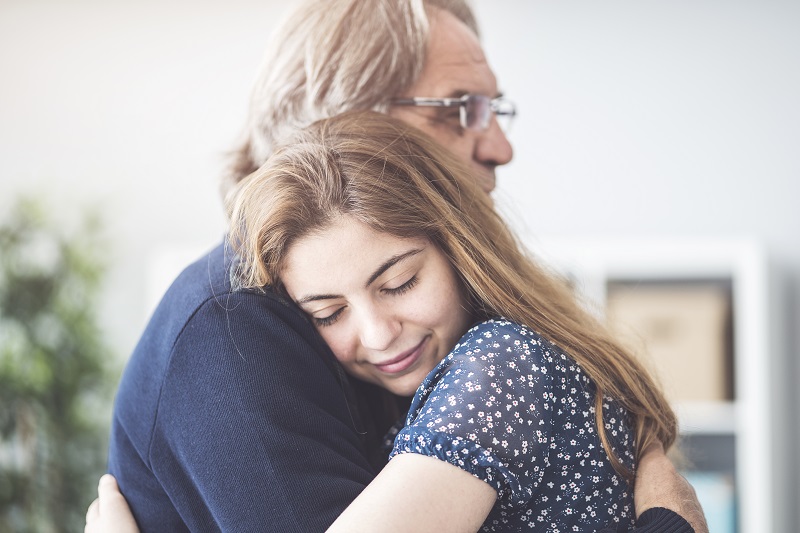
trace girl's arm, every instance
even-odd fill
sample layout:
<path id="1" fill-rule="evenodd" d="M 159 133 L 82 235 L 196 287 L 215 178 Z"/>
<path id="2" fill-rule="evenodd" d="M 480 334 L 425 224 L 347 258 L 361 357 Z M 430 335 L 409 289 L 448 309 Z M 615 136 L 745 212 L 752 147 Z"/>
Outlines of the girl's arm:
<path id="1" fill-rule="evenodd" d="M 473 531 L 478 529 L 494 503 L 495 493 L 487 484 L 456 467 L 433 458 L 416 454 L 402 454 L 393 458 L 376 479 L 331 527 L 328 531 L 408 531 L 416 514 L 432 515 L 427 523 L 412 530 L 427 531 Z M 691 494 L 689 498 L 682 500 L 691 504 L 690 510 L 681 505 L 678 510 L 691 521 L 696 533 L 704 533 L 708 531 L 693 490 L 683 479 L 674 474 L 674 468 L 666 458 L 658 460 L 658 454 L 646 453 L 637 475 L 637 487 L 648 486 L 643 495 L 636 494 L 637 516 L 652 506 L 660 506 L 672 509 L 675 498 L 666 497 L 672 492 L 676 494 Z M 98 497 L 87 511 L 85 533 L 138 533 L 134 518 L 113 477 L 108 475 L 101 477 L 98 489 Z M 657 525 L 636 528 L 632 531 L 664 532 L 677 530 L 661 528 Z M 649 489 L 658 489 L 652 501 L 643 501 Z M 647 467 L 644 459 L 648 456 L 656 457 Z M 393 505 L 383 505 L 387 501 L 393 501 Z M 438 508 L 447 505 L 445 510 Z"/>
<path id="2" fill-rule="evenodd" d="M 393 458 L 376 478 L 330 527 L 329 532 L 405 532 L 409 531 L 456 532 L 477 531 L 494 504 L 496 493 L 489 485 L 456 467 L 434 458 L 417 454 L 402 454 Z M 136 522 L 113 476 L 104 474 L 98 485 L 98 498 L 91 503 L 86 516 L 85 533 L 139 533 Z"/>
<path id="3" fill-rule="evenodd" d="M 457 467 L 433 457 L 412 453 L 406 453 L 394 456 L 381 472 L 333 524 L 328 532 L 448 532 L 478 531 L 495 503 L 497 493 L 490 485 Z"/>

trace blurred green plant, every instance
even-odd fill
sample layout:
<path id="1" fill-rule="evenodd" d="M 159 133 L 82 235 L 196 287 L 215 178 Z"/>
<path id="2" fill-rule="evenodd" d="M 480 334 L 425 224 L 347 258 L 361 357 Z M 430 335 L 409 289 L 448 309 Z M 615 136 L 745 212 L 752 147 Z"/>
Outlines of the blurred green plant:
<path id="1" fill-rule="evenodd" d="M 98 216 L 87 216 L 76 231 L 71 234 L 48 219 L 41 204 L 23 198 L 10 211 L 6 221 L 0 227 L 0 533 L 82 531 L 86 507 L 96 493 L 96 481 L 105 469 L 111 391 L 116 379 L 110 369 L 114 360 L 104 343 L 96 319 L 96 299 L 105 269 Z"/>

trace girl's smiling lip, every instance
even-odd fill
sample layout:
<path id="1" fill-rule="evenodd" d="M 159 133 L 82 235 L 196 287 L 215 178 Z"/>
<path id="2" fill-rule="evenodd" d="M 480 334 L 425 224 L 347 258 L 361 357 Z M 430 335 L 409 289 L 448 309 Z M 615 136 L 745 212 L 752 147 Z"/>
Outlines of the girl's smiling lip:
<path id="1" fill-rule="evenodd" d="M 396 374 L 404 371 L 414 364 L 421 356 L 429 338 L 427 335 L 417 346 L 409 350 L 386 362 L 379 364 L 374 364 L 375 367 L 382 372 L 388 374 Z"/>

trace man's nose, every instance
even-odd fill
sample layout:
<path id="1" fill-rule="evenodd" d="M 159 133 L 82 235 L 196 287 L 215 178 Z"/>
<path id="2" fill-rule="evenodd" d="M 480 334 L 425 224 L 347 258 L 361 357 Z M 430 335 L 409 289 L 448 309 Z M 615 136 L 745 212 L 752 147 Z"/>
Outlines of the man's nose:
<path id="1" fill-rule="evenodd" d="M 361 343 L 365 348 L 375 351 L 384 351 L 390 348 L 399 334 L 401 328 L 400 322 L 393 314 L 373 309 L 374 310 L 365 314 L 360 321 L 360 335 Z"/>
<path id="2" fill-rule="evenodd" d="M 513 149 L 505 134 L 499 124 L 496 116 L 493 116 L 488 129 L 480 133 L 475 147 L 474 158 L 477 162 L 485 166 L 493 167 L 503 165 L 509 163 L 513 156 Z"/>

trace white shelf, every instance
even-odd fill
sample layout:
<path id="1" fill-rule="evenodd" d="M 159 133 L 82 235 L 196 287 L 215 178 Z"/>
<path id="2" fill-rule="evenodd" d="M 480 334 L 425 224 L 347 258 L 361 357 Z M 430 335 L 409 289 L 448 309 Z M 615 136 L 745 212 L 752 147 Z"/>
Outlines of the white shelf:
<path id="1" fill-rule="evenodd" d="M 633 281 L 725 280 L 730 282 L 732 295 L 733 331 L 733 369 L 735 397 L 733 401 L 688 402 L 675 404 L 682 433 L 686 435 L 731 435 L 735 440 L 735 462 L 729 469 L 734 472 L 738 528 L 739 533 L 757 533 L 774 530 L 772 442 L 770 371 L 773 363 L 769 351 L 768 285 L 765 255 L 758 244 L 748 239 L 649 239 L 645 240 L 537 238 L 525 239 L 527 245 L 541 260 L 574 279 L 576 287 L 596 309 L 601 310 L 606 299 L 607 282 L 616 280 Z"/>
<path id="2" fill-rule="evenodd" d="M 680 433 L 687 435 L 708 434 L 736 434 L 736 415 L 737 407 L 735 402 L 701 402 L 680 402 L 674 406 L 679 420 Z"/>

